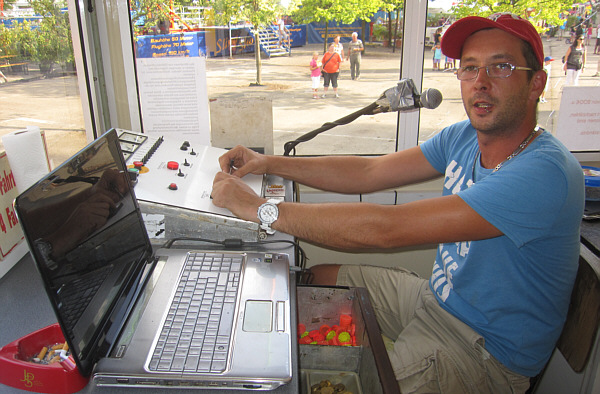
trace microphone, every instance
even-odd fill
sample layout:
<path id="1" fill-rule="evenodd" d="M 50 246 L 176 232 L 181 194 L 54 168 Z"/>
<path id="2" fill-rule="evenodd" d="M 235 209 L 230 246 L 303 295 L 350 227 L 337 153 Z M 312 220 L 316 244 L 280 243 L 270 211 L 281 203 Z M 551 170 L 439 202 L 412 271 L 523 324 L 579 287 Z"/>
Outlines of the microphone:
<path id="1" fill-rule="evenodd" d="M 420 95 L 412 79 L 405 78 L 400 80 L 395 87 L 387 89 L 376 102 L 379 105 L 378 112 L 398 111 L 403 112 L 416 110 L 421 108 L 434 109 L 440 105 L 443 99 L 442 94 L 439 90 L 431 88 L 424 90 Z"/>

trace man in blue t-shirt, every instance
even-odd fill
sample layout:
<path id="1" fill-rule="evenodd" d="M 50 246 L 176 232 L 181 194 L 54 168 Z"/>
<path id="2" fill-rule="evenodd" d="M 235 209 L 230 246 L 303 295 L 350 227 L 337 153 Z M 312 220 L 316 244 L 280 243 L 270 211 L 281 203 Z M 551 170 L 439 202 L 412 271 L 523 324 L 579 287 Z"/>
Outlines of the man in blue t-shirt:
<path id="1" fill-rule="evenodd" d="M 542 68 L 544 54 L 539 34 L 529 22 L 510 14 L 497 14 L 488 18 L 466 17 L 456 22 L 446 31 L 441 44 L 444 55 L 462 61 L 457 71 L 464 107 L 470 120 L 451 125 L 420 146 L 379 157 L 327 157 L 295 158 L 260 155 L 240 146 L 220 158 L 223 173 L 216 174 L 212 192 L 213 202 L 242 218 L 260 223 L 264 229 L 281 231 L 313 243 L 339 249 L 372 250 L 438 243 L 438 251 L 430 279 L 424 279 L 404 270 L 360 265 L 319 265 L 311 268 L 315 284 L 333 284 L 365 287 L 369 291 L 382 333 L 395 341 L 389 356 L 402 392 L 501 393 L 527 391 L 530 377 L 539 373 L 549 358 L 564 324 L 577 267 L 579 248 L 579 228 L 584 202 L 583 174 L 578 162 L 556 138 L 536 125 L 537 104 L 548 77 Z M 308 204 L 272 201 L 259 197 L 239 179 L 246 174 L 275 174 L 315 188 L 343 193 L 368 193 L 443 177 L 442 197 L 391 206 L 364 203 Z"/>

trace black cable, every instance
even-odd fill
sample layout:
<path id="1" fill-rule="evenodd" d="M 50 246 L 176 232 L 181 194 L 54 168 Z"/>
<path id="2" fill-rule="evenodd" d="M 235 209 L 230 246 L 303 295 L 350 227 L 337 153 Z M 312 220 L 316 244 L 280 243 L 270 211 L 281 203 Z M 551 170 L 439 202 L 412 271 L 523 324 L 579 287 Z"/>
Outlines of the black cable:
<path id="1" fill-rule="evenodd" d="M 385 112 L 378 101 L 375 101 L 367 106 L 335 121 L 325 123 L 320 127 L 299 137 L 295 140 L 284 143 L 284 156 L 289 156 L 290 152 L 296 153 L 295 147 L 302 142 L 309 141 L 321 133 L 340 125 L 344 125 L 350 123 L 362 115 L 373 115 L 381 112 Z M 385 94 L 380 97 L 380 99 L 386 96 Z"/>
<path id="2" fill-rule="evenodd" d="M 285 243 L 290 244 L 296 248 L 298 255 L 299 264 L 296 264 L 303 272 L 306 268 L 306 263 L 308 259 L 304 251 L 297 241 L 285 240 L 271 240 L 251 242 L 244 241 L 240 239 L 227 239 L 220 241 L 202 238 L 182 237 L 179 237 L 168 240 L 161 248 L 170 249 L 175 242 L 180 241 L 202 242 L 220 245 L 228 249 L 238 249 L 244 247 L 254 247 L 268 244 Z"/>

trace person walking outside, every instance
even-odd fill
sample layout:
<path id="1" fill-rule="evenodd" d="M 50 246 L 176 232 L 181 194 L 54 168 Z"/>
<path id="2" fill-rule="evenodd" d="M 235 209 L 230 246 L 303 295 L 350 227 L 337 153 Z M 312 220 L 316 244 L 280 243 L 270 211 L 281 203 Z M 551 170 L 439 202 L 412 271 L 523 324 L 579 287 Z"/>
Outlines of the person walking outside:
<path id="1" fill-rule="evenodd" d="M 364 49 L 364 45 L 360 39 L 358 39 L 358 33 L 353 31 L 352 35 L 352 39 L 348 46 L 348 54 L 346 60 L 350 60 L 351 80 L 357 80 L 360 78 L 360 74 L 361 54 Z"/>
<path id="2" fill-rule="evenodd" d="M 290 48 L 289 33 L 285 25 L 285 21 L 284 21 L 283 17 L 282 17 L 277 20 L 278 32 L 278 44 L 280 48 L 286 48 L 284 47 Z"/>
<path id="3" fill-rule="evenodd" d="M 600 54 L 599 47 L 600 49 L 600 24 L 599 24 L 596 29 L 596 41 L 594 49 L 594 54 Z"/>
<path id="4" fill-rule="evenodd" d="M 543 70 L 547 73 L 547 77 L 545 86 L 539 100 L 540 103 L 547 103 L 545 96 L 550 86 L 550 82 L 552 63 L 555 59 L 550 56 L 545 56 L 544 61 Z"/>
<path id="5" fill-rule="evenodd" d="M 321 72 L 321 68 L 322 64 L 318 59 L 319 54 L 315 51 L 312 58 L 310 62 L 311 77 L 313 93 L 313 99 L 319 99 L 318 93 L 318 89 L 320 82 Z"/>
<path id="6" fill-rule="evenodd" d="M 586 57 L 586 49 L 584 43 L 584 38 L 582 34 L 576 36 L 574 43 L 569 47 L 564 58 L 565 62 L 563 68 L 566 72 L 566 77 L 565 86 L 577 86 L 579 77 L 582 71 L 585 67 Z"/>
<path id="7" fill-rule="evenodd" d="M 335 52 L 335 44 L 333 43 L 329 46 L 328 51 L 324 55 L 322 59 L 323 68 L 324 86 L 324 93 L 321 98 L 325 98 L 330 84 L 331 83 L 336 98 L 339 98 L 338 91 L 338 78 L 340 65 L 342 60 L 339 54 Z"/>
<path id="8" fill-rule="evenodd" d="M 339 35 L 336 36 L 335 36 L 333 41 L 334 47 L 334 52 L 338 53 L 338 54 L 343 62 L 344 56 L 344 50 L 343 45 L 340 41 L 340 40 L 341 39 Z"/>

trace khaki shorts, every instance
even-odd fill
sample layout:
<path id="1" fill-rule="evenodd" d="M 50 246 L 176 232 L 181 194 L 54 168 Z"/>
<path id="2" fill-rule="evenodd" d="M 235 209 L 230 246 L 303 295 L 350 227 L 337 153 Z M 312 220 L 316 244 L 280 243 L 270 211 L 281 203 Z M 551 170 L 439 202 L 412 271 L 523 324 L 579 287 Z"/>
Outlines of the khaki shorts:
<path id="1" fill-rule="evenodd" d="M 368 266 L 342 265 L 337 280 L 338 285 L 367 288 L 383 335 L 395 340 L 393 350 L 389 350 L 389 356 L 402 393 L 523 393 L 529 388 L 529 378 L 510 371 L 486 351 L 484 339 L 473 330 L 440 307 L 437 300 L 429 287 L 428 281 L 409 271 L 402 269 Z"/>

